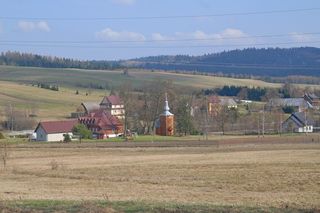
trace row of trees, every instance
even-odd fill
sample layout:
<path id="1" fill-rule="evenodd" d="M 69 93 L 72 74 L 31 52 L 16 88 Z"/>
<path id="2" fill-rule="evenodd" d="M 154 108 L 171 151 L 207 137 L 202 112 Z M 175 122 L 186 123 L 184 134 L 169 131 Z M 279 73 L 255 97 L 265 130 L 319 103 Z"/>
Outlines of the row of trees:
<path id="1" fill-rule="evenodd" d="M 245 99 L 255 101 L 267 101 L 272 98 L 293 98 L 302 97 L 305 92 L 310 92 L 320 94 L 320 91 L 310 88 L 300 88 L 289 83 L 285 83 L 282 87 L 278 89 L 272 88 L 250 87 L 244 86 L 223 86 L 222 88 L 206 89 L 201 90 L 201 94 L 206 96 L 211 95 L 228 96 L 237 97 L 240 99 Z"/>
<path id="2" fill-rule="evenodd" d="M 13 52 L 9 51 L 4 53 L 1 53 L 0 58 L 0 65 L 24 66 L 35 67 L 61 68 L 68 68 L 91 69 L 113 69 L 121 67 L 120 62 L 114 61 L 109 61 L 103 60 L 99 61 L 95 60 L 87 61 L 78 60 L 66 58 L 55 57 L 47 56 L 43 56 L 35 54 L 27 53 Z"/>
<path id="3" fill-rule="evenodd" d="M 33 106 L 26 107 L 25 109 L 19 109 L 14 106 L 14 105 L 10 104 L 6 106 L 2 112 L 2 117 L 4 117 L 5 118 L 3 122 L 1 123 L 2 127 L 3 128 L 11 131 L 15 131 L 28 129 L 32 129 L 36 125 L 36 121 L 35 119 L 37 112 L 37 108 Z"/>

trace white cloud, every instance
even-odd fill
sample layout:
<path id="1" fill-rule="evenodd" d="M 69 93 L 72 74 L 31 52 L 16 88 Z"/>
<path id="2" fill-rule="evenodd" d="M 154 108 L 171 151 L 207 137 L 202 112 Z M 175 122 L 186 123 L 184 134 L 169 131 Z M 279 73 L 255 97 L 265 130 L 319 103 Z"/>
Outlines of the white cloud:
<path id="1" fill-rule="evenodd" d="M 196 40 L 193 42 L 197 43 L 199 42 L 209 44 L 253 44 L 256 42 L 255 39 L 251 38 L 245 38 L 249 36 L 248 35 L 239 29 L 232 28 L 228 28 L 216 33 L 210 33 L 199 30 L 198 30 L 191 32 L 177 32 L 172 36 L 163 35 L 159 33 L 156 33 L 152 34 L 152 38 L 159 41 L 164 40 L 169 40 L 167 39 L 174 40 L 186 40 L 190 39 L 191 40 Z"/>
<path id="2" fill-rule="evenodd" d="M 144 35 L 140 33 L 127 31 L 115 31 L 110 28 L 106 28 L 106 29 L 96 33 L 96 38 L 103 40 L 110 41 L 145 41 L 146 39 Z"/>
<path id="3" fill-rule="evenodd" d="M 220 38 L 238 38 L 248 36 L 245 33 L 238 29 L 230 28 L 228 28 L 224 30 L 220 33 L 218 35 L 222 37 Z"/>
<path id="4" fill-rule="evenodd" d="M 135 0 L 112 0 L 112 2 L 116 4 L 123 5 L 127 6 L 132 5 L 137 1 Z"/>
<path id="5" fill-rule="evenodd" d="M 295 42 L 309 42 L 313 40 L 313 37 L 311 35 L 298 33 L 296 32 L 291 32 L 293 33 L 289 33 L 289 34 L 291 38 L 291 40 L 293 40 Z"/>
<path id="6" fill-rule="evenodd" d="M 151 35 L 152 39 L 153 40 L 158 41 L 171 40 L 175 40 L 175 38 L 163 35 L 160 33 L 154 33 Z"/>
<path id="7" fill-rule="evenodd" d="M 19 21 L 18 23 L 18 27 L 21 31 L 25 32 L 40 31 L 49 32 L 51 30 L 47 22 L 43 21 L 36 22 L 26 21 Z"/>
<path id="8" fill-rule="evenodd" d="M 210 40 L 210 39 L 214 40 L 231 39 L 243 37 L 247 36 L 245 33 L 238 29 L 228 28 L 218 33 L 207 33 L 199 30 L 189 33 L 191 32 L 187 33 L 178 32 L 177 31 L 176 36 L 181 37 L 190 38 L 192 39 L 207 40 L 205 39 Z"/>
<path id="9" fill-rule="evenodd" d="M 37 28 L 40 30 L 48 32 L 51 30 L 49 26 L 48 27 L 48 23 L 44 21 L 41 21 L 37 23 Z"/>

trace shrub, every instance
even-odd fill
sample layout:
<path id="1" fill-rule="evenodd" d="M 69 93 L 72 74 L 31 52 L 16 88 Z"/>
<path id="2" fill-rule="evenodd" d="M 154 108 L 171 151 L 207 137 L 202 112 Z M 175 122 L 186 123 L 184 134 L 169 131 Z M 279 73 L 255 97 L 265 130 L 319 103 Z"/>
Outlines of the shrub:
<path id="1" fill-rule="evenodd" d="M 71 142 L 71 138 L 69 134 L 65 134 L 63 135 L 64 137 L 63 142 Z"/>

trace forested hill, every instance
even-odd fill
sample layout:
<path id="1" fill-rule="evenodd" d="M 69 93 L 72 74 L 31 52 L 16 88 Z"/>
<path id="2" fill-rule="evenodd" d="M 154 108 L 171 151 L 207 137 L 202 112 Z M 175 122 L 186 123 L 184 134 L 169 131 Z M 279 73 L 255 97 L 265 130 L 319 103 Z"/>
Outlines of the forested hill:
<path id="1" fill-rule="evenodd" d="M 270 76 L 306 75 L 315 76 L 320 76 L 320 48 L 306 47 L 301 47 L 299 48 L 278 48 L 258 49 L 252 48 L 248 49 L 227 51 L 219 53 L 196 56 L 181 55 L 173 56 L 155 56 L 140 58 L 130 61 L 134 64 L 139 67 L 151 69 L 177 70 L 207 72 L 210 73 L 217 73 L 241 75 Z"/>
<path id="2" fill-rule="evenodd" d="M 58 68 L 68 68 L 91 69 L 112 69 L 121 67 L 119 61 L 95 60 L 77 60 L 73 59 L 56 57 L 48 56 L 43 56 L 35 54 L 27 53 L 13 52 L 7 51 L 9 52 L 1 53 L 0 58 L 0 65 L 23 66 L 35 67 Z"/>
<path id="3" fill-rule="evenodd" d="M 248 49 L 227 51 L 219 53 L 196 56 L 181 55 L 171 56 L 153 56 L 128 60 L 117 61 L 97 60 L 90 60 L 86 61 L 55 57 L 38 55 L 26 53 L 12 52 L 1 53 L 0 58 L 0 65 L 26 66 L 56 68 L 69 68 L 92 69 L 111 69 L 127 67 L 134 67 L 150 69 L 171 70 L 197 72 L 218 73 L 224 75 L 229 75 L 233 76 L 244 77 L 252 75 L 257 76 L 284 76 L 295 75 L 320 76 L 320 48 L 306 47 L 298 48 L 278 48 L 258 49 L 252 48 Z"/>

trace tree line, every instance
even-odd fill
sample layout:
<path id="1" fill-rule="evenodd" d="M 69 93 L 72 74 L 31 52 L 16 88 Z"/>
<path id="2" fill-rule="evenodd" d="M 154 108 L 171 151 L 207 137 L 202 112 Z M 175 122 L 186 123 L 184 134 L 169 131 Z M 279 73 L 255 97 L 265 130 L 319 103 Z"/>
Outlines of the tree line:
<path id="1" fill-rule="evenodd" d="M 37 67 L 56 68 L 68 68 L 91 69 L 113 69 L 120 68 L 121 66 L 120 62 L 116 61 L 98 60 L 79 60 L 67 58 L 49 56 L 45 56 L 34 54 L 28 53 L 24 53 L 8 51 L 1 53 L 0 58 L 0 65 L 21 66 Z"/>

